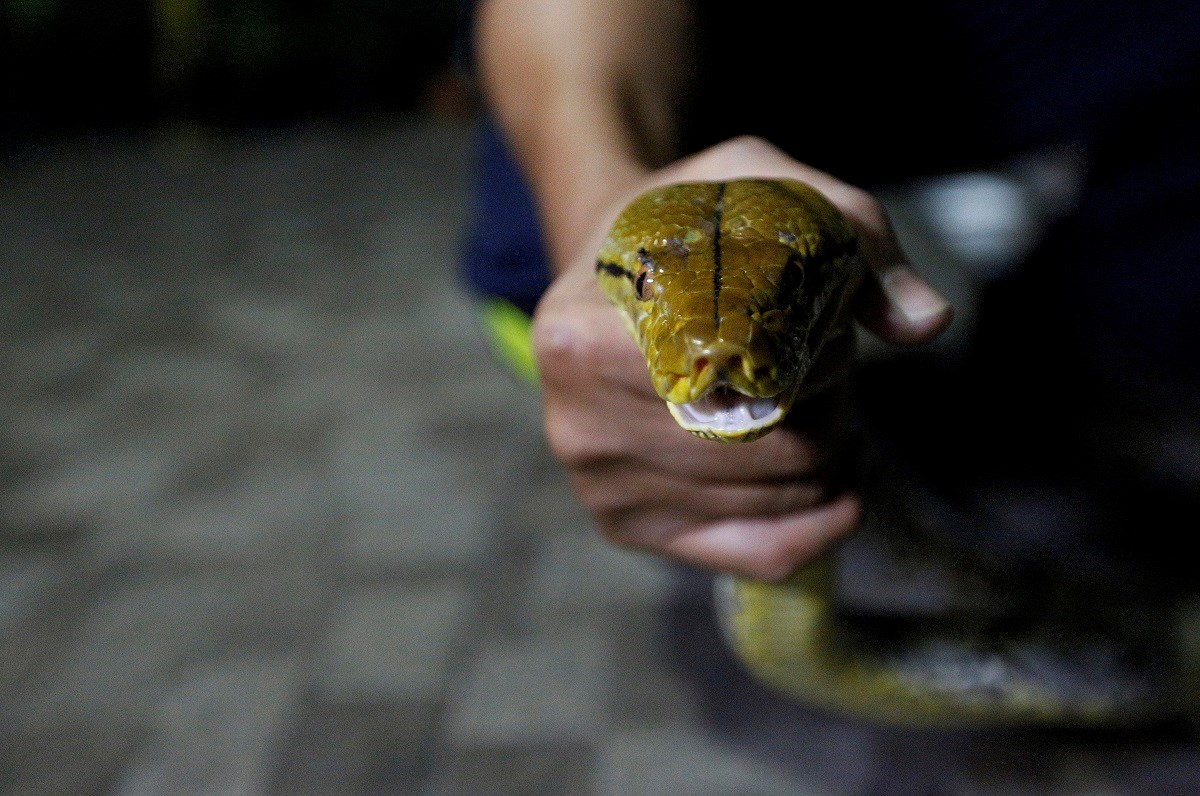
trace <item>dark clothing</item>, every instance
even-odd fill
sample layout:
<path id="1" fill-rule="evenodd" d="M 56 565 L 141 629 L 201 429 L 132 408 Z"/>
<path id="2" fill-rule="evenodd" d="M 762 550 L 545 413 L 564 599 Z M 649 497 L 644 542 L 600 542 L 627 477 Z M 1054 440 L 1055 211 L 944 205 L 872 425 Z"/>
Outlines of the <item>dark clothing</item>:
<path id="1" fill-rule="evenodd" d="M 461 267 L 464 276 L 475 291 L 484 295 L 503 297 L 530 314 L 548 285 L 550 270 L 542 239 L 537 212 L 528 187 L 508 151 L 501 134 L 490 120 L 484 119 L 478 129 L 478 157 L 472 223 L 462 255 Z"/>
<path id="2" fill-rule="evenodd" d="M 1010 334 L 1016 322 L 1034 324 L 1052 363 L 1070 358 L 1103 380 L 1114 379 L 1135 391 L 1148 382 L 1156 396 L 1163 385 L 1181 393 L 1200 394 L 1200 123 L 1190 108 L 1200 97 L 1200 5 L 1184 0 L 1135 4 L 1124 2 L 924 2 L 862 7 L 843 3 L 811 4 L 782 17 L 767 4 L 740 2 L 736 16 L 727 2 L 700 1 L 702 74 L 688 100 L 689 150 L 745 132 L 761 135 L 800 159 L 848 181 L 870 187 L 923 175 L 990 167 L 1016 155 L 1066 144 L 1082 147 L 1090 161 L 1079 205 L 1029 260 L 1036 272 L 1018 276 L 1039 293 L 1049 317 L 1027 317 L 1010 304 L 995 321 L 998 334 Z"/>
<path id="3" fill-rule="evenodd" d="M 1023 275 L 1050 316 L 1022 316 L 1020 308 L 1005 307 L 997 333 L 1008 334 L 1017 317 L 1033 328 L 1053 362 L 1067 359 L 1103 380 L 1114 379 L 1136 392 L 1149 383 L 1153 395 L 1164 385 L 1180 395 L 1200 394 L 1200 173 L 1200 126 L 1193 108 L 1200 97 L 1200 6 L 1192 0 L 1146 2 L 941 2 L 886 4 L 865 10 L 852 3 L 803 4 L 792 10 L 753 0 L 736 4 L 697 0 L 699 75 L 685 105 L 685 150 L 693 151 L 737 134 L 757 133 L 807 162 L 856 184 L 873 187 L 917 176 L 991 166 L 1010 156 L 1062 144 L 1081 145 L 1091 158 L 1080 204 L 1031 259 L 1038 272 Z M 464 271 L 476 289 L 531 309 L 548 281 L 546 262 L 528 192 L 492 126 L 483 124 L 476 221 L 466 248 Z"/>

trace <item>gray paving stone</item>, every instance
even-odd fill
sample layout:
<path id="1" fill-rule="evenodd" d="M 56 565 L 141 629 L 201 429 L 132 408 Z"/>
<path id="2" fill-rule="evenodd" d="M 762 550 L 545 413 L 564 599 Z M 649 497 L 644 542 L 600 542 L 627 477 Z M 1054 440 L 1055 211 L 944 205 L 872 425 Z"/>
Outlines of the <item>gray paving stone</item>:
<path id="1" fill-rule="evenodd" d="M 538 796 L 545 793 L 560 796 L 589 796 L 594 793 L 592 744 L 558 744 L 548 743 L 543 745 L 486 747 L 452 751 L 446 755 L 432 779 L 420 792 L 422 796 L 475 796 L 482 793 L 497 796 Z"/>
<path id="2" fill-rule="evenodd" d="M 42 455 L 58 455 L 77 452 L 103 441 L 107 434 L 105 423 L 113 417 L 116 406 L 108 407 L 93 399 L 43 400 L 24 405 L 9 406 L 2 433 L 13 448 Z"/>
<path id="3" fill-rule="evenodd" d="M 506 375 L 491 361 L 484 342 L 478 338 L 477 321 L 472 312 L 460 312 L 443 297 L 437 297 L 415 307 L 391 307 L 385 312 L 373 312 L 363 316 L 344 332 L 334 350 L 342 359 L 331 364 L 336 372 L 368 382 L 375 397 L 386 407 L 403 411 L 421 420 L 431 420 L 441 416 L 494 417 L 498 430 L 505 421 L 503 414 L 513 402 L 513 392 Z M 452 335 L 467 337 L 460 341 Z"/>
<path id="4" fill-rule="evenodd" d="M 193 790 L 291 793 L 743 793 L 809 793 L 808 775 L 838 792 L 1061 792 L 1186 793 L 1195 791 L 1197 754 L 1192 736 L 950 742 L 869 728 L 782 706 L 730 672 L 700 607 L 671 619 L 671 584 L 657 563 L 608 548 L 595 533 L 542 440 L 540 395 L 494 363 L 455 268 L 472 170 L 470 125 L 401 121 L 358 130 L 318 124 L 242 137 L 181 128 L 143 136 L 69 141 L 9 154 L 0 183 L 0 264 L 0 307 L 0 437 L 0 532 L 10 535 L 0 572 L 0 791 L 22 795 Z M 312 673 L 314 697 L 292 710 L 298 668 Z M 907 245 L 923 266 L 945 258 L 937 246 Z M 969 302 L 956 273 L 934 280 Z M 915 220 L 893 204 L 901 234 Z M 864 338 L 868 356 L 888 354 Z"/>
<path id="5" fill-rule="evenodd" d="M 179 667 L 225 649 L 249 648 L 267 650 L 296 644 L 301 631 L 295 627 L 316 609 L 318 594 L 311 590 L 312 572 L 266 569 L 256 572 L 133 579 L 93 596 L 76 632 L 66 645 L 59 660 L 39 670 L 3 708 L 8 725 L 26 735 L 44 734 L 81 722 L 135 722 L 148 715 L 164 691 L 172 686 Z"/>
<path id="6" fill-rule="evenodd" d="M 471 618 L 472 590 L 465 581 L 446 579 L 440 581 L 407 583 L 398 586 L 354 589 L 337 600 L 331 611 L 317 690 L 324 699 L 334 702 L 399 699 L 414 700 L 437 698 L 446 684 L 450 666 Z"/>
<path id="7" fill-rule="evenodd" d="M 342 418 L 354 403 L 369 399 L 374 383 L 353 368 L 341 368 L 324 365 L 312 367 L 311 358 L 282 373 L 262 397 L 263 408 L 282 418 L 295 418 L 299 421 L 318 417 L 328 428 L 343 424 Z"/>
<path id="8" fill-rule="evenodd" d="M 370 762 L 368 729 L 357 715 L 339 721 L 337 717 L 304 717 L 296 732 L 296 736 L 283 751 L 282 771 L 278 772 L 269 792 L 283 796 L 350 796 L 363 793 Z"/>
<path id="9" fill-rule="evenodd" d="M 293 560 L 314 548 L 329 532 L 333 511 L 332 500 L 314 472 L 294 465 L 252 467 L 224 489 L 162 501 L 160 506 L 124 523 L 109 523 L 87 542 L 88 552 L 106 565 L 128 562 L 161 562 L 188 565 L 225 566 L 239 564 L 267 565 L 286 559 Z"/>
<path id="10" fill-rule="evenodd" d="M 298 721 L 281 757 L 280 766 L 268 792 L 282 796 L 327 796 L 369 793 L 415 794 L 428 777 L 434 754 L 433 732 L 440 705 L 437 701 L 419 702 L 355 702 L 332 704 L 310 703 Z"/>
<path id="11" fill-rule="evenodd" d="M 90 717 L 135 716 L 150 708 L 168 682 L 172 666 L 212 640 L 227 600 L 218 588 L 197 588 L 199 584 L 147 584 L 128 588 L 96 600 L 65 660 L 58 666 L 42 673 L 6 713 L 15 726 L 28 733 L 42 733 Z"/>
<path id="12" fill-rule="evenodd" d="M 255 375 L 247 363 L 223 352 L 164 348 L 128 351 L 106 358 L 101 375 L 107 390 L 113 390 L 128 400 L 141 396 L 149 396 L 169 401 L 175 406 L 191 407 L 197 404 L 227 406 L 249 398 Z"/>
<path id="13" fill-rule="evenodd" d="M 139 422 L 138 434 L 164 453 L 173 452 L 178 458 L 178 464 L 169 485 L 171 492 L 178 488 L 188 473 L 212 461 L 233 458 L 238 451 L 250 446 L 259 445 L 264 425 L 258 405 L 258 393 L 251 392 L 244 401 L 222 402 L 183 402 L 164 400 L 154 402 L 149 416 Z"/>
<path id="14" fill-rule="evenodd" d="M 692 729 L 672 729 L 629 730 L 613 734 L 598 749 L 596 796 L 729 796 L 802 796 L 827 792 L 797 778 L 771 763 Z"/>
<path id="15" fill-rule="evenodd" d="M 575 742 L 586 742 L 603 736 L 609 728 L 605 697 L 612 682 L 612 653 L 598 628 L 581 624 L 547 635 L 532 635 L 516 640 L 494 640 L 476 654 L 458 687 L 452 692 L 446 718 L 446 739 L 460 747 Z"/>
<path id="16" fill-rule="evenodd" d="M 310 303 L 294 298 L 242 292 L 216 301 L 209 310 L 210 316 L 208 322 L 216 338 L 238 347 L 261 353 L 290 355 L 313 344 L 321 338 L 329 322 Z"/>
<path id="17" fill-rule="evenodd" d="M 363 391 L 344 396 L 343 419 L 330 441 L 330 458 L 334 480 L 351 495 L 356 489 L 366 493 L 390 490 L 387 472 L 380 472 L 380 468 L 405 466 L 409 458 L 416 457 L 420 460 L 441 455 L 441 451 L 421 451 L 415 441 L 415 424 L 417 415 L 409 400 L 396 397 L 406 391 L 397 390 L 390 393 L 375 386 L 369 386 Z M 328 374 L 333 379 L 337 374 Z"/>
<path id="18" fill-rule="evenodd" d="M 481 501 L 448 490 L 439 496 L 415 497 L 399 505 L 395 500 L 379 499 L 353 504 L 353 513 L 347 522 L 346 562 L 364 572 L 405 570 L 418 571 L 433 569 L 449 572 L 478 569 L 490 547 L 490 514 Z"/>
<path id="19" fill-rule="evenodd" d="M 72 644 L 79 617 L 85 614 L 93 597 L 91 578 L 79 572 L 76 557 L 69 550 L 69 545 L 45 544 L 45 539 L 39 538 L 29 552 L 0 553 L 0 562 L 10 556 L 13 561 L 44 560 L 53 567 L 52 582 L 36 580 L 30 602 L 19 598 L 17 602 L 21 608 L 8 627 L 0 635 L 0 715 L 6 718 L 0 722 L 0 737 L 6 726 L 16 731 L 18 724 L 6 708 L 19 702 L 23 704 L 31 683 L 38 682 L 43 670 L 58 667 L 66 647 Z"/>
<path id="20" fill-rule="evenodd" d="M 539 456 L 536 470 L 530 474 L 523 486 L 523 499 L 513 507 L 512 522 L 537 536 L 551 538 L 566 534 L 598 536 L 598 531 L 593 521 L 575 497 L 563 470 L 552 457 L 547 447 Z"/>
<path id="21" fill-rule="evenodd" d="M 402 297 L 413 301 L 386 307 L 373 308 L 348 319 L 339 331 L 334 342 L 338 354 L 355 367 L 368 372 L 375 372 L 385 367 L 402 369 L 409 366 L 418 367 L 429 349 L 442 345 L 441 336 L 437 335 L 436 342 L 428 336 L 438 329 L 414 321 L 415 308 L 420 304 L 420 291 L 416 295 Z M 411 387 L 419 382 L 397 383 L 398 388 Z M 422 337 L 413 337 L 417 328 Z"/>
<path id="22" fill-rule="evenodd" d="M 563 534 L 542 539 L 536 549 L 532 573 L 521 614 L 528 625 L 579 617 L 598 610 L 643 611 L 664 602 L 675 582 L 672 567 L 661 560 L 647 555 L 618 549 L 607 543 L 595 532 Z"/>
<path id="23" fill-rule="evenodd" d="M 621 662 L 614 675 L 614 681 L 608 695 L 610 712 L 614 728 L 699 727 L 704 725 L 706 708 L 702 694 L 693 681 L 674 668 L 671 647 L 680 643 L 674 637 L 680 630 L 670 624 L 680 620 L 659 606 L 620 613 L 612 619 L 609 632 L 615 659 Z"/>
<path id="24" fill-rule="evenodd" d="M 97 725 L 82 719 L 71 726 L 30 738 L 6 738 L 0 731 L 0 792 L 8 796 L 90 796 L 108 791 L 121 765 L 138 743 L 142 731 L 136 725 L 109 721 Z"/>
<path id="25" fill-rule="evenodd" d="M 260 794 L 265 790 L 274 767 L 272 756 L 277 750 L 286 723 L 296 706 L 299 662 L 290 658 L 220 660 L 204 664 L 186 675 L 155 708 L 150 738 L 122 773 L 111 793 L 126 796 L 145 794 Z"/>
<path id="26" fill-rule="evenodd" d="M 416 457 L 418 462 L 434 457 L 453 483 L 467 485 L 474 494 L 487 497 L 494 503 L 512 504 L 519 485 L 523 497 L 530 463 L 546 456 L 542 435 L 541 406 L 537 393 L 498 369 L 488 357 L 453 368 L 422 366 L 430 371 L 424 375 L 408 367 L 393 371 L 379 370 L 372 375 L 374 382 L 342 402 L 342 432 L 337 435 L 335 460 L 348 476 L 368 462 L 368 456 L 385 459 L 373 469 L 403 467 L 402 462 L 387 463 L 386 458 Z M 435 352 L 426 358 L 440 363 L 444 352 Z M 356 377 L 352 384 L 364 383 Z"/>
<path id="27" fill-rule="evenodd" d="M 9 343 L 0 350 L 0 364 L 6 374 L 21 374 L 21 379 L 6 379 L 3 390 L 10 400 L 21 393 L 29 393 L 80 374 L 97 361 L 106 341 L 105 329 L 97 324 L 75 324 L 47 330 L 36 338 Z"/>
<path id="28" fill-rule="evenodd" d="M 453 462 L 403 439 L 365 439 L 361 437 L 340 443 L 335 454 L 333 473 L 346 502 L 345 554 L 349 565 L 369 569 L 425 568 L 441 567 L 452 572 L 478 565 L 489 548 L 492 505 L 482 484 L 466 480 Z"/>
<path id="29" fill-rule="evenodd" d="M 499 370 L 489 359 L 464 363 L 462 372 L 431 379 L 423 401 L 416 406 L 415 422 L 420 431 L 439 443 L 461 451 L 454 457 L 457 463 L 481 483 L 489 483 L 502 480 L 498 476 L 508 472 L 514 462 L 540 459 L 548 455 L 543 433 L 541 397 L 533 387 L 517 381 L 514 376 Z M 529 480 L 524 472 L 521 477 L 523 487 Z"/>
<path id="30" fill-rule="evenodd" d="M 447 290 L 435 284 L 429 292 L 429 299 L 420 303 L 410 311 L 409 316 L 415 327 L 436 332 L 435 349 L 445 353 L 445 357 L 433 364 L 445 370 L 448 363 L 451 367 L 447 371 L 454 376 L 470 371 L 470 363 L 490 358 L 486 335 L 482 328 L 478 301 L 470 294 L 462 290 Z M 442 261 L 453 268 L 453 258 L 447 258 Z"/>
<path id="31" fill-rule="evenodd" d="M 29 622 L 30 613 L 41 609 L 47 599 L 63 582 L 66 573 L 61 565 L 44 557 L 27 555 L 17 557 L 0 555 L 0 638 L 14 631 L 18 625 Z"/>
<path id="32" fill-rule="evenodd" d="M 3 508 L 7 522 L 16 527 L 91 521 L 141 509 L 159 496 L 182 463 L 178 453 L 159 445 L 154 439 L 117 440 L 111 444 L 82 450 L 64 460 L 61 466 L 32 478 L 9 493 Z"/>

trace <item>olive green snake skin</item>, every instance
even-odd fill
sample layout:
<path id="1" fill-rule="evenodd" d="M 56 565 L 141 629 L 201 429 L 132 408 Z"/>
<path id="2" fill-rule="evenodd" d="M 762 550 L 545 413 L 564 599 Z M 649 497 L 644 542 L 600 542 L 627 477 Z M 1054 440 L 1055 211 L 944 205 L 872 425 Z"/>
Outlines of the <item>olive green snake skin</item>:
<path id="1" fill-rule="evenodd" d="M 685 183 L 654 189 L 634 200 L 618 218 L 597 256 L 597 279 L 645 355 L 653 385 L 681 426 L 699 437 L 726 442 L 752 442 L 782 421 L 827 344 L 851 330 L 850 303 L 867 270 L 858 235 L 841 213 L 818 192 L 801 181 L 740 179 L 716 183 Z M 860 632 L 840 613 L 834 597 L 834 568 L 827 556 L 779 586 L 726 576 L 718 577 L 716 608 L 729 644 L 748 669 L 762 681 L 805 702 L 874 719 L 910 724 L 995 724 L 1028 723 L 1074 725 L 1130 724 L 1153 718 L 1162 707 L 1145 689 L 1102 677 L 1077 677 L 1066 686 L 1048 672 L 1042 639 L 1013 638 L 980 640 L 933 632 L 916 633 L 910 641 Z"/>

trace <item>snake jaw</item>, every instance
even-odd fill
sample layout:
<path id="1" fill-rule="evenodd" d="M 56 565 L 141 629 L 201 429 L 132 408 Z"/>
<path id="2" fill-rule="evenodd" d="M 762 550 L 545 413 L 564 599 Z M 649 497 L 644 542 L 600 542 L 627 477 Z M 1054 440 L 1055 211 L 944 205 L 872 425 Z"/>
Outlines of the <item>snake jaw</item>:
<path id="1" fill-rule="evenodd" d="M 761 437 L 782 420 L 790 407 L 791 401 L 786 393 L 768 397 L 747 395 L 727 385 L 717 385 L 697 399 L 687 402 L 667 402 L 668 409 L 678 424 L 686 430 L 701 438 L 730 442 L 747 442 Z"/>
<path id="2" fill-rule="evenodd" d="M 733 442 L 751 441 L 764 435 L 781 421 L 793 403 L 798 372 L 795 367 L 797 356 L 782 366 L 778 341 L 757 335 L 753 330 L 745 330 L 741 337 L 748 341 L 744 344 L 707 340 L 699 337 L 676 349 L 676 353 L 684 352 L 684 358 L 665 363 L 651 353 L 647 358 L 657 391 L 666 400 L 669 411 L 681 427 L 695 435 L 706 439 Z M 666 374 L 656 375 L 656 365 L 665 365 Z"/>

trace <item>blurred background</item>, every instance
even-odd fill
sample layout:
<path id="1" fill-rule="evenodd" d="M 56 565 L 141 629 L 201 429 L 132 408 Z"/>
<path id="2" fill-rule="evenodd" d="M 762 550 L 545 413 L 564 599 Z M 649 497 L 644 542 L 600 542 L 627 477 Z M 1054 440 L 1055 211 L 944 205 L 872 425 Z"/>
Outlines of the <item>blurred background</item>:
<path id="1" fill-rule="evenodd" d="M 0 789 L 5 794 L 363 794 L 1196 793 L 1196 753 L 1186 730 L 1128 734 L 897 730 L 837 718 L 783 701 L 748 679 L 726 653 L 712 624 L 708 576 L 609 548 L 596 536 L 542 442 L 539 396 L 493 360 L 457 266 L 471 216 L 478 104 L 455 58 L 458 9 L 450 2 L 166 0 L 91 4 L 51 0 L 0 0 L 3 82 L 0 194 Z M 1071 159 L 1055 153 L 995 174 L 965 175 L 897 189 L 887 197 L 913 256 L 964 309 L 949 348 L 969 327 L 973 286 L 1024 251 L 1043 219 L 1071 198 Z"/>

